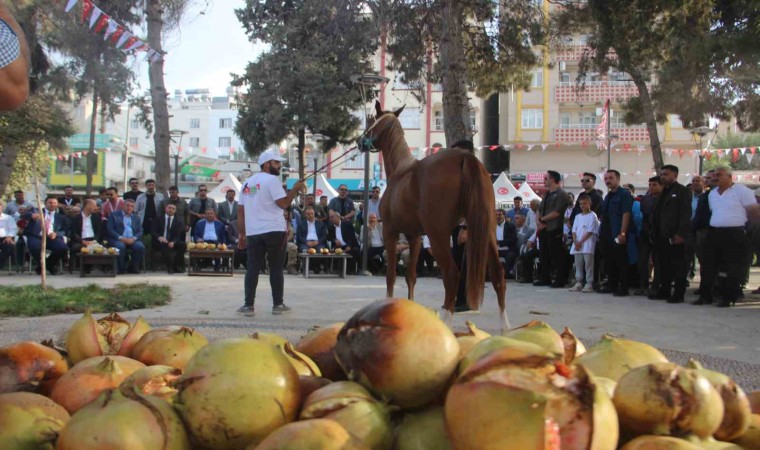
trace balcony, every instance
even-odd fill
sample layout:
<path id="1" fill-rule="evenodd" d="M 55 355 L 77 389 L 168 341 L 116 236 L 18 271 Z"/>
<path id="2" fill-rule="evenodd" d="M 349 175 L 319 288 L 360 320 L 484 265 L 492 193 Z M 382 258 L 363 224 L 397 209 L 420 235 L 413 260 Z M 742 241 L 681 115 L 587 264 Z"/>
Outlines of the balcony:
<path id="1" fill-rule="evenodd" d="M 562 124 L 558 127 L 554 129 L 554 141 L 562 143 L 590 142 L 596 140 L 596 129 L 599 124 L 587 124 Z M 611 134 L 618 136 L 616 142 L 648 142 L 649 138 L 648 132 L 645 125 L 624 126 L 617 124 L 611 124 Z"/>
<path id="2" fill-rule="evenodd" d="M 575 81 L 569 82 L 561 82 L 555 88 L 555 102 L 560 104 L 565 103 L 604 103 L 608 98 L 616 102 L 619 100 L 626 100 L 634 96 L 638 95 L 638 90 L 632 82 L 628 81 L 592 81 L 586 82 L 584 90 L 580 90 Z"/>

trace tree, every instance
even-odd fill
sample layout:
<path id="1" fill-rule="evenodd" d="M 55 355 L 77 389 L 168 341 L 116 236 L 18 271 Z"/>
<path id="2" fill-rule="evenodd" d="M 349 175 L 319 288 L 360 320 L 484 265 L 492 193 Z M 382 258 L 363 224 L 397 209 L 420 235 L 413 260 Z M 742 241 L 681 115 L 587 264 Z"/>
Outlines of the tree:
<path id="1" fill-rule="evenodd" d="M 353 137 L 360 121 L 353 113 L 364 105 L 358 91 L 350 80 L 351 75 L 371 71 L 370 59 L 378 47 L 377 33 L 371 18 L 363 12 L 364 3 L 348 0 L 295 0 L 283 3 L 275 0 L 262 0 L 247 3 L 246 7 L 235 11 L 251 40 L 269 43 L 269 50 L 247 66 L 245 74 L 234 77 L 233 84 L 247 88 L 247 92 L 239 96 L 238 119 L 235 130 L 244 142 L 246 150 L 250 155 L 258 154 L 271 144 L 279 142 L 294 133 L 299 136 L 299 177 L 304 178 L 304 148 L 306 130 L 323 134 L 332 139 L 324 145 L 325 150 L 332 148 L 337 141 L 344 142 Z"/>
<path id="2" fill-rule="evenodd" d="M 472 139 L 472 131 L 470 127 L 468 89 L 473 89 L 481 97 L 511 88 L 528 89 L 530 84 L 530 70 L 542 60 L 548 33 L 545 14 L 534 2 L 522 0 L 377 0 L 369 2 L 383 29 L 383 36 L 388 38 L 388 52 L 392 57 L 389 67 L 403 73 L 402 80 L 408 84 L 421 81 L 442 82 L 443 92 L 444 128 L 449 146 L 460 139 Z"/>
<path id="3" fill-rule="evenodd" d="M 760 147 L 760 134 L 740 134 L 728 132 L 729 133 L 718 135 L 712 143 L 712 147 L 719 149 L 728 149 L 728 152 L 721 156 L 713 153 L 708 161 L 707 159 L 704 164 L 705 170 L 710 170 L 719 167 L 730 167 L 735 170 L 755 170 L 760 169 L 760 154 L 753 154 L 749 149 L 752 147 Z M 733 154 L 733 149 L 745 149 L 745 155 L 738 154 L 735 158 Z"/>

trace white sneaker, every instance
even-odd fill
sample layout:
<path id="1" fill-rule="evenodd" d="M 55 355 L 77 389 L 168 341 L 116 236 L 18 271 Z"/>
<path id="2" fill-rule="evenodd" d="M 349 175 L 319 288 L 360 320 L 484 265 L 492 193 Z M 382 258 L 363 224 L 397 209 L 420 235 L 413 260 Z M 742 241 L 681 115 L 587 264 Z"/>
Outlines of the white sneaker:
<path id="1" fill-rule="evenodd" d="M 580 292 L 583 288 L 582 284 L 580 283 L 576 283 L 573 287 L 568 290 L 571 292 Z"/>
<path id="2" fill-rule="evenodd" d="M 595 292 L 592 286 L 589 285 L 582 289 L 582 292 L 587 293 Z"/>

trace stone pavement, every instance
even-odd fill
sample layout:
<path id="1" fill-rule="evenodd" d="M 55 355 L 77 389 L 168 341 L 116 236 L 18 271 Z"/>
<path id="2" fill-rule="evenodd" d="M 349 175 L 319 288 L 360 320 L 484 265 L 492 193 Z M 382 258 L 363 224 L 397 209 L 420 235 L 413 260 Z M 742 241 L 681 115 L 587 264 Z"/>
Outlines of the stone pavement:
<path id="1" fill-rule="evenodd" d="M 646 342 L 661 349 L 676 362 L 683 363 L 691 357 L 702 360 L 707 367 L 722 371 L 732 376 L 747 390 L 760 390 L 760 298 L 748 294 L 747 301 L 734 308 L 718 308 L 711 306 L 673 305 L 640 297 L 618 298 L 604 294 L 570 292 L 566 289 L 541 288 L 509 282 L 507 296 L 509 318 L 513 327 L 535 319 L 547 322 L 559 332 L 566 325 L 587 344 L 595 342 L 605 333 Z M 244 335 L 259 331 L 277 332 L 294 342 L 313 325 L 325 325 L 346 320 L 356 311 L 371 301 L 385 296 L 385 277 L 338 277 L 316 276 L 308 279 L 298 276 L 285 276 L 285 303 L 293 308 L 293 313 L 280 316 L 271 315 L 271 292 L 267 277 L 261 276 L 255 317 L 242 317 L 234 312 L 243 302 L 243 272 L 237 272 L 233 278 L 195 277 L 154 273 L 106 278 L 81 279 L 75 276 L 63 275 L 49 277 L 50 285 L 56 287 L 78 286 L 91 283 L 109 286 L 119 283 L 146 282 L 171 285 L 174 299 L 170 304 L 156 309 L 128 311 L 120 314 L 131 320 L 142 314 L 152 325 L 184 324 L 195 327 L 211 339 Z M 57 315 L 37 318 L 0 318 L 0 347 L 20 340 L 58 338 L 80 315 Z M 494 292 L 488 284 L 481 315 L 456 315 L 453 322 L 454 329 L 463 327 L 466 320 L 472 321 L 480 328 L 496 334 L 499 328 L 498 313 Z M 418 279 L 415 296 L 417 301 L 431 308 L 440 308 L 443 300 L 443 283 L 437 278 Z M 36 276 L 0 274 L 0 285 L 40 283 Z M 406 297 L 405 281 L 400 278 L 396 283 L 395 296 Z M 753 290 L 760 282 L 760 270 L 753 269 L 750 286 Z"/>

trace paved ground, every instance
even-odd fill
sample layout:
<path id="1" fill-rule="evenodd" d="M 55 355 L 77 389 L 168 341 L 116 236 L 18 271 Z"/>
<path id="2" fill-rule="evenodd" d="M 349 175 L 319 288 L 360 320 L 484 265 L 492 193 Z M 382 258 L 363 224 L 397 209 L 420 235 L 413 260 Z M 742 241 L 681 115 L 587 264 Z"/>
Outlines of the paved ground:
<path id="1" fill-rule="evenodd" d="M 572 293 L 564 289 L 537 288 L 510 282 L 508 286 L 508 312 L 513 327 L 535 319 L 545 321 L 560 331 L 566 325 L 586 343 L 593 343 L 605 333 L 643 341 L 662 349 L 676 362 L 683 363 L 691 357 L 702 360 L 707 367 L 722 371 L 732 376 L 747 390 L 760 390 L 760 298 L 749 295 L 746 302 L 734 308 L 718 308 L 710 306 L 673 305 L 640 297 L 615 298 L 610 295 Z M 153 273 L 107 278 L 82 279 L 69 275 L 48 277 L 53 287 L 76 286 L 92 282 L 107 286 L 120 282 L 146 282 L 172 285 L 174 300 L 167 306 L 150 310 L 139 310 L 122 313 L 127 319 L 142 315 L 153 325 L 186 324 L 197 328 L 210 338 L 238 336 L 258 331 L 273 331 L 295 341 L 313 325 L 323 325 L 346 320 L 356 311 L 371 301 L 385 296 L 385 279 L 381 277 L 350 277 L 344 280 L 327 276 L 307 278 L 286 275 L 286 303 L 294 309 L 291 314 L 276 316 L 271 315 L 271 291 L 266 277 L 261 278 L 256 317 L 248 318 L 237 315 L 234 310 L 242 304 L 243 274 L 238 271 L 233 278 L 193 277 Z M 59 315 L 39 318 L 0 318 L 0 346 L 26 339 L 58 338 L 79 315 Z M 454 328 L 462 328 L 466 319 L 489 331 L 498 332 L 499 325 L 495 295 L 492 289 L 487 289 L 485 302 L 480 315 L 455 316 Z M 416 300 L 432 308 L 442 305 L 443 286 L 438 278 L 424 278 L 417 281 Z M 38 278 L 30 276 L 1 274 L 0 285 L 38 283 Z M 396 296 L 406 296 L 406 286 L 401 278 L 396 285 Z M 753 269 L 750 287 L 760 285 L 760 270 Z"/>

